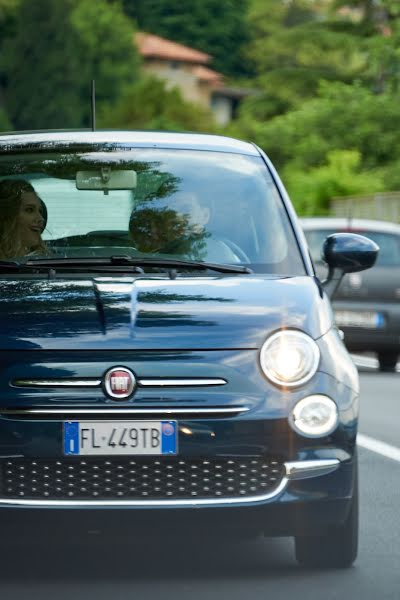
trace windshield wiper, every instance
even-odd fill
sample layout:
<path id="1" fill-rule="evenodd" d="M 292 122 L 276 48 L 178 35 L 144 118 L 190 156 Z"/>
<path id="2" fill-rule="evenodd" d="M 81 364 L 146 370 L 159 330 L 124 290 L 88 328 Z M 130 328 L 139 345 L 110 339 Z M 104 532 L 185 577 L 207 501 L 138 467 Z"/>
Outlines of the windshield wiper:
<path id="1" fill-rule="evenodd" d="M 248 267 L 182 259 L 164 258 L 134 257 L 127 255 L 115 255 L 110 257 L 47 258 L 29 259 L 21 262 L 9 261 L 0 261 L 0 269 L 17 271 L 22 272 L 26 271 L 59 270 L 74 270 L 83 271 L 89 268 L 96 271 L 111 271 L 126 272 L 128 267 L 130 271 L 142 273 L 145 267 L 155 268 L 159 267 L 168 269 L 189 270 L 211 270 L 223 273 L 237 273 L 250 274 L 253 272 Z"/>
<path id="2" fill-rule="evenodd" d="M 56 275 L 56 271 L 64 271 L 87 272 L 88 266 L 92 271 L 99 272 L 109 272 L 111 271 L 124 272 L 128 271 L 143 274 L 144 270 L 138 265 L 115 261 L 108 257 L 94 258 L 88 258 L 49 258 L 31 259 L 20 261 L 0 261 L 0 272 L 37 273 L 47 272 L 50 278 Z"/>
<path id="3" fill-rule="evenodd" d="M 115 261 L 119 264 L 131 264 L 145 267 L 145 266 L 183 269 L 212 270 L 223 273 L 242 273 L 249 274 L 253 271 L 247 267 L 239 265 L 229 265 L 209 262 L 184 259 L 137 257 L 123 256 L 112 256 L 110 260 Z"/>

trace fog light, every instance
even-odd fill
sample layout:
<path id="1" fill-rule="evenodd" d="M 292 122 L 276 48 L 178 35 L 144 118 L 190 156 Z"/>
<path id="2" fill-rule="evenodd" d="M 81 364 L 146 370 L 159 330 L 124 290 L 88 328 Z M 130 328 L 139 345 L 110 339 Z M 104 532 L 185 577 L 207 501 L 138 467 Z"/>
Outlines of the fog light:
<path id="1" fill-rule="evenodd" d="M 326 396 L 322 395 L 313 395 L 300 400 L 293 409 L 291 414 L 290 421 L 294 429 L 303 436 L 310 437 L 322 437 L 328 435 L 337 427 L 338 421 L 338 411 L 337 406 L 333 400 Z"/>

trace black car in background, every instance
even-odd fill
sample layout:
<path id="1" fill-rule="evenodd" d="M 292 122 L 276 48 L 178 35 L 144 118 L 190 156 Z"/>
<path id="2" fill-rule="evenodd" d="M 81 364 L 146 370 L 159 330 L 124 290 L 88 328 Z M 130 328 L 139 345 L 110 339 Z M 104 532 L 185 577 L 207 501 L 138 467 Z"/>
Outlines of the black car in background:
<path id="1" fill-rule="evenodd" d="M 344 340 L 348 349 L 355 352 L 372 352 L 376 353 L 381 371 L 393 371 L 400 356 L 400 225 L 389 222 L 359 219 L 331 218 L 304 218 L 301 222 L 318 275 L 323 279 L 327 276 L 328 269 L 321 257 L 321 250 L 324 239 L 331 234 L 338 232 L 358 233 L 368 237 L 377 243 L 380 249 L 377 261 L 373 268 L 362 273 L 351 273 L 343 279 L 333 297 L 333 305 L 336 323 L 344 333 Z"/>

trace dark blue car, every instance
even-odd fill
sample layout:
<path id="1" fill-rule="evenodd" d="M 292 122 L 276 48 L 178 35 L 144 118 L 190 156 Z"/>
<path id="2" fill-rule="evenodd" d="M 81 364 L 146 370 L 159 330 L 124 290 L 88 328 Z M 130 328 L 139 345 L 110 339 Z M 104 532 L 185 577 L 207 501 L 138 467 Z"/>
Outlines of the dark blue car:
<path id="1" fill-rule="evenodd" d="M 374 263 L 378 249 L 374 243 L 356 234 L 334 234 L 325 241 L 324 256 L 330 268 L 327 281 L 321 284 L 315 276 L 302 233 L 285 190 L 268 158 L 255 145 L 228 138 L 204 135 L 132 132 L 57 132 L 1 135 L 0 139 L 0 521 L 2 537 L 77 532 L 95 527 L 129 537 L 181 530 L 195 534 L 295 536 L 297 561 L 305 565 L 350 566 L 357 554 L 358 510 L 356 439 L 359 392 L 357 373 L 334 323 L 329 297 L 345 272 L 366 269 Z"/>

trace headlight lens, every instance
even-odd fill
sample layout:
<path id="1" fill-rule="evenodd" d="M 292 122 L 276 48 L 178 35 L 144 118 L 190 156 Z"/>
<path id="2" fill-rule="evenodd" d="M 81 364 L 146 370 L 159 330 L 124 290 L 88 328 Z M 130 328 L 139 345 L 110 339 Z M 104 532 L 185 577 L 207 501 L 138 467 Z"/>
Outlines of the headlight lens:
<path id="1" fill-rule="evenodd" d="M 260 355 L 260 361 L 263 372 L 273 383 L 283 386 L 291 387 L 298 386 L 306 382 L 313 377 L 318 367 L 320 355 L 318 346 L 312 338 L 305 333 L 295 330 L 283 330 L 274 334 L 266 340 L 262 347 Z"/>
<path id="2" fill-rule="evenodd" d="M 338 410 L 334 401 L 328 397 L 323 395 L 313 395 L 299 401 L 292 410 L 291 417 L 291 422 L 294 429 L 302 435 L 309 437 L 322 437 L 328 435 L 337 427 L 338 421 Z"/>

